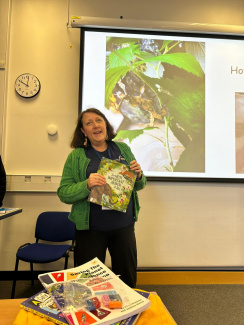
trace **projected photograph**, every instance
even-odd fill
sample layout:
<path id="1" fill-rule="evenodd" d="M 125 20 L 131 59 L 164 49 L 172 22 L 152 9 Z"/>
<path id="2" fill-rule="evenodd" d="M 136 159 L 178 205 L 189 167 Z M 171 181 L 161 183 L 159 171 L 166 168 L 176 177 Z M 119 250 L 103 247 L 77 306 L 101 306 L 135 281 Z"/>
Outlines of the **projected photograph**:
<path id="1" fill-rule="evenodd" d="M 116 140 L 128 143 L 144 171 L 157 172 L 190 172 L 205 173 L 205 46 L 205 42 L 184 41 L 148 38 L 107 37 L 106 42 L 105 102 L 105 109 L 113 113 L 114 118 L 120 121 L 116 131 L 117 135 Z"/>
<path id="2" fill-rule="evenodd" d="M 238 93 L 235 93 L 235 129 L 236 149 L 236 173 L 244 174 L 244 93 L 240 92 L 236 92 Z"/>
<path id="3" fill-rule="evenodd" d="M 79 105 L 79 112 L 90 107 L 95 107 L 105 114 L 117 134 L 116 141 L 124 142 L 130 147 L 148 180 L 213 181 L 244 182 L 244 101 L 243 78 L 244 46 L 243 37 L 223 37 L 185 33 L 176 33 L 98 29 L 83 28 L 81 34 Z"/>

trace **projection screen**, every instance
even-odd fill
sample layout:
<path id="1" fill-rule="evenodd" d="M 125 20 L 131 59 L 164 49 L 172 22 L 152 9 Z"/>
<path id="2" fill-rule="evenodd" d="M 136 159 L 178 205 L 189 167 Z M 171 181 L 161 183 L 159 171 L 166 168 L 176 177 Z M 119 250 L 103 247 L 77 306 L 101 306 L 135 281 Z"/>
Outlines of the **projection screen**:
<path id="1" fill-rule="evenodd" d="M 92 107 L 99 109 L 106 115 L 117 133 L 116 141 L 127 142 L 148 179 L 156 180 L 242 182 L 244 178 L 244 43 L 240 36 L 229 38 L 222 36 L 197 34 L 155 33 L 87 28 L 81 28 L 79 111 Z"/>

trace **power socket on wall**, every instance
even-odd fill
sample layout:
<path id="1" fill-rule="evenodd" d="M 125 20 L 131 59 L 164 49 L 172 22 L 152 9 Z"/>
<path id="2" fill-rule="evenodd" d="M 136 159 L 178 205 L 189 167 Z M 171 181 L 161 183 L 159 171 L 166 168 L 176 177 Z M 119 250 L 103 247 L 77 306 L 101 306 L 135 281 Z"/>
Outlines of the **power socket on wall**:
<path id="1" fill-rule="evenodd" d="M 5 61 L 0 61 L 0 69 L 5 69 L 6 64 Z"/>
<path id="2" fill-rule="evenodd" d="M 11 191 L 38 192 L 56 192 L 60 182 L 61 178 L 61 176 L 55 175 L 7 175 L 7 191 Z"/>

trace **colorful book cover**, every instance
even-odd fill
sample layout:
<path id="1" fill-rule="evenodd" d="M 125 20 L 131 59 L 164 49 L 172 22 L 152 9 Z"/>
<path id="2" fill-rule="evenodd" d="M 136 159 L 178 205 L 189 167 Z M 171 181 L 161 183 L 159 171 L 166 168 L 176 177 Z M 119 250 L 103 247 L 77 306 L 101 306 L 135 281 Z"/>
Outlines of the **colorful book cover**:
<path id="1" fill-rule="evenodd" d="M 135 325 L 141 314 L 141 313 L 134 315 L 126 319 L 112 324 L 113 325 Z"/>
<path id="2" fill-rule="evenodd" d="M 117 210 L 121 212 L 126 212 L 127 207 L 129 203 L 136 178 L 136 173 L 130 170 L 129 166 L 114 160 L 109 159 L 102 157 L 97 173 L 103 175 L 106 179 L 106 184 L 103 186 L 96 186 L 92 187 L 88 200 L 89 201 L 107 208 Z"/>
<path id="3" fill-rule="evenodd" d="M 129 287 L 97 258 L 76 268 L 53 272 L 46 273 L 38 276 L 40 281 L 50 294 L 53 300 L 61 311 L 70 325 L 88 325 L 92 324 L 107 325 L 116 323 L 138 314 L 150 306 L 150 300 L 146 298 L 134 290 Z"/>
<path id="4" fill-rule="evenodd" d="M 0 210 L 0 214 L 3 214 L 11 212 L 18 210 L 18 208 L 13 208 L 1 207 Z"/>
<path id="5" fill-rule="evenodd" d="M 117 322 L 111 325 L 135 325 L 141 314 L 141 313 L 134 315 L 124 320 Z M 148 298 L 149 298 L 150 292 L 147 292 L 134 289 L 137 292 L 143 296 L 143 297 Z"/>
<path id="6" fill-rule="evenodd" d="M 32 312 L 32 313 L 44 318 L 57 324 L 63 325 L 67 325 L 68 323 L 61 312 L 56 305 L 48 292 L 45 289 L 40 292 L 27 299 L 20 304 L 20 307 L 27 311 Z"/>

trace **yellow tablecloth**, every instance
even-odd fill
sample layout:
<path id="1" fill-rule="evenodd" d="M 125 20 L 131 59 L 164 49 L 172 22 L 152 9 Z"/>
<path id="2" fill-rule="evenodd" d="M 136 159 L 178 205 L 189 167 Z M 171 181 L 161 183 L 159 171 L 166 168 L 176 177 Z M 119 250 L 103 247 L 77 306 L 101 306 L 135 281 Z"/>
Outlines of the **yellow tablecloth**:
<path id="1" fill-rule="evenodd" d="M 147 325 L 151 324 L 156 325 L 177 325 L 158 295 L 151 293 L 149 296 L 151 303 L 150 307 L 147 310 L 143 311 L 136 324 L 137 325 Z M 25 309 L 20 309 L 19 313 L 13 323 L 13 325 L 56 325 L 56 324 L 30 312 L 23 310 Z"/>

